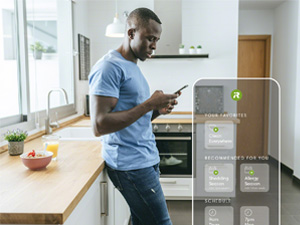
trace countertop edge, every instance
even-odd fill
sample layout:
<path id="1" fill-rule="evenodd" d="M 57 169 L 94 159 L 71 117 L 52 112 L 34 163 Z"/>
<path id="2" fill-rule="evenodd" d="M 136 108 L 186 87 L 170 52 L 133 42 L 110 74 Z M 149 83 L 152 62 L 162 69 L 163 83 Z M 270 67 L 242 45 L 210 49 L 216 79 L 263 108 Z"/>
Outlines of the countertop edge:
<path id="1" fill-rule="evenodd" d="M 51 213 L 0 213 L 0 224 L 61 224 L 65 223 L 68 218 L 79 203 L 80 201 L 89 189 L 96 179 L 104 169 L 105 165 L 105 161 L 99 165 L 98 169 L 94 172 L 90 178 L 79 192 L 77 195 L 69 205 L 64 211 L 65 212 Z"/>
<path id="2" fill-rule="evenodd" d="M 96 179 L 104 169 L 105 165 L 105 161 L 103 161 L 103 162 L 91 177 L 82 189 L 73 200 L 70 204 L 65 210 L 62 215 L 62 219 L 61 223 L 64 223 L 71 214 L 82 198 L 86 193 L 89 189 Z"/>

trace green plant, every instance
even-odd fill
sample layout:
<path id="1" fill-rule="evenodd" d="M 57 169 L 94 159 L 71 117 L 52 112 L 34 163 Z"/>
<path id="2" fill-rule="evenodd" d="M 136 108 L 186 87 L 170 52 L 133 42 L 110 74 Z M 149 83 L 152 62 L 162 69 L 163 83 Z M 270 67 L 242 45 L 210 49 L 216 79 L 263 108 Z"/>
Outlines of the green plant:
<path id="1" fill-rule="evenodd" d="M 45 50 L 43 46 L 40 42 L 35 42 L 35 44 L 30 45 L 30 46 L 31 51 L 35 52 L 33 51 L 38 51 L 45 52 Z"/>
<path id="2" fill-rule="evenodd" d="M 195 49 L 195 47 L 193 46 L 191 46 L 190 49 Z"/>
<path id="3" fill-rule="evenodd" d="M 182 43 L 181 45 L 180 43 L 179 48 L 184 48 L 185 47 Z"/>
<path id="4" fill-rule="evenodd" d="M 27 138 L 28 134 L 27 131 L 19 130 L 21 129 L 15 129 L 17 130 L 9 131 L 8 131 L 3 135 L 5 140 L 9 141 L 10 142 L 19 142 L 23 141 Z"/>
<path id="5" fill-rule="evenodd" d="M 46 53 L 56 53 L 55 49 L 51 46 L 48 46 L 47 50 L 46 48 Z"/>
<path id="6" fill-rule="evenodd" d="M 203 47 L 200 45 L 198 45 L 197 48 L 200 49 Z"/>

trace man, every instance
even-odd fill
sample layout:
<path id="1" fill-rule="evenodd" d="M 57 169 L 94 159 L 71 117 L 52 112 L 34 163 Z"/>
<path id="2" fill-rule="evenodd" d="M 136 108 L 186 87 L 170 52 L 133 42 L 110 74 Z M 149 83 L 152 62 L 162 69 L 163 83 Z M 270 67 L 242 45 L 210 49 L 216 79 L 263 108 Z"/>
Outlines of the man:
<path id="1" fill-rule="evenodd" d="M 89 76 L 91 104 L 91 118 L 95 136 L 102 136 L 102 155 L 105 161 L 108 174 L 114 185 L 122 194 L 130 207 L 133 225 L 172 225 L 168 212 L 165 200 L 159 180 L 159 156 L 152 130 L 151 121 L 161 114 L 170 113 L 176 104 L 177 94 L 165 94 L 161 91 L 156 91 L 150 98 L 150 90 L 147 82 L 137 65 L 138 59 L 144 61 L 151 56 L 153 50 L 155 50 L 162 31 L 161 22 L 155 13 L 146 8 L 138 8 L 131 12 L 127 19 L 125 36 L 122 45 L 116 50 L 111 50 L 94 65 Z"/>

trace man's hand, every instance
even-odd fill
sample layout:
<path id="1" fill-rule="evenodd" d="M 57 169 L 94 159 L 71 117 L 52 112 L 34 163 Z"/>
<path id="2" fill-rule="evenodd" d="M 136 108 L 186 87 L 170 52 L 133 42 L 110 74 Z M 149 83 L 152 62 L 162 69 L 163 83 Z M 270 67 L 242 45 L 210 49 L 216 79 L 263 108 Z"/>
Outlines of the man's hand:
<path id="1" fill-rule="evenodd" d="M 165 108 L 167 108 L 166 109 L 162 111 L 167 111 L 165 112 L 172 110 L 177 103 L 177 102 L 175 99 L 180 95 L 178 94 L 165 94 L 161 91 L 157 91 L 159 90 L 155 91 L 151 97 L 147 100 L 153 110 L 161 110 Z"/>
<path id="2" fill-rule="evenodd" d="M 160 114 L 162 115 L 171 113 L 174 108 L 175 107 L 173 106 L 178 104 L 178 101 L 175 100 L 173 101 L 169 104 L 168 105 L 168 106 L 157 111 L 159 111 L 159 115 Z"/>

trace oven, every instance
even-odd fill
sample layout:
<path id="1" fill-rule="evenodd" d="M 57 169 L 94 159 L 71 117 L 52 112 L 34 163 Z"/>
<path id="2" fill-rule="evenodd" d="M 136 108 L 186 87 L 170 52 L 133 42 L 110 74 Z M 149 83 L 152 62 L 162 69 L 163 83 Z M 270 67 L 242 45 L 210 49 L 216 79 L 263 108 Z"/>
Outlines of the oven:
<path id="1" fill-rule="evenodd" d="M 157 147 L 159 152 L 160 160 L 160 165 L 161 177 L 192 178 L 192 124 L 153 124 L 153 130 L 155 137 Z"/>

